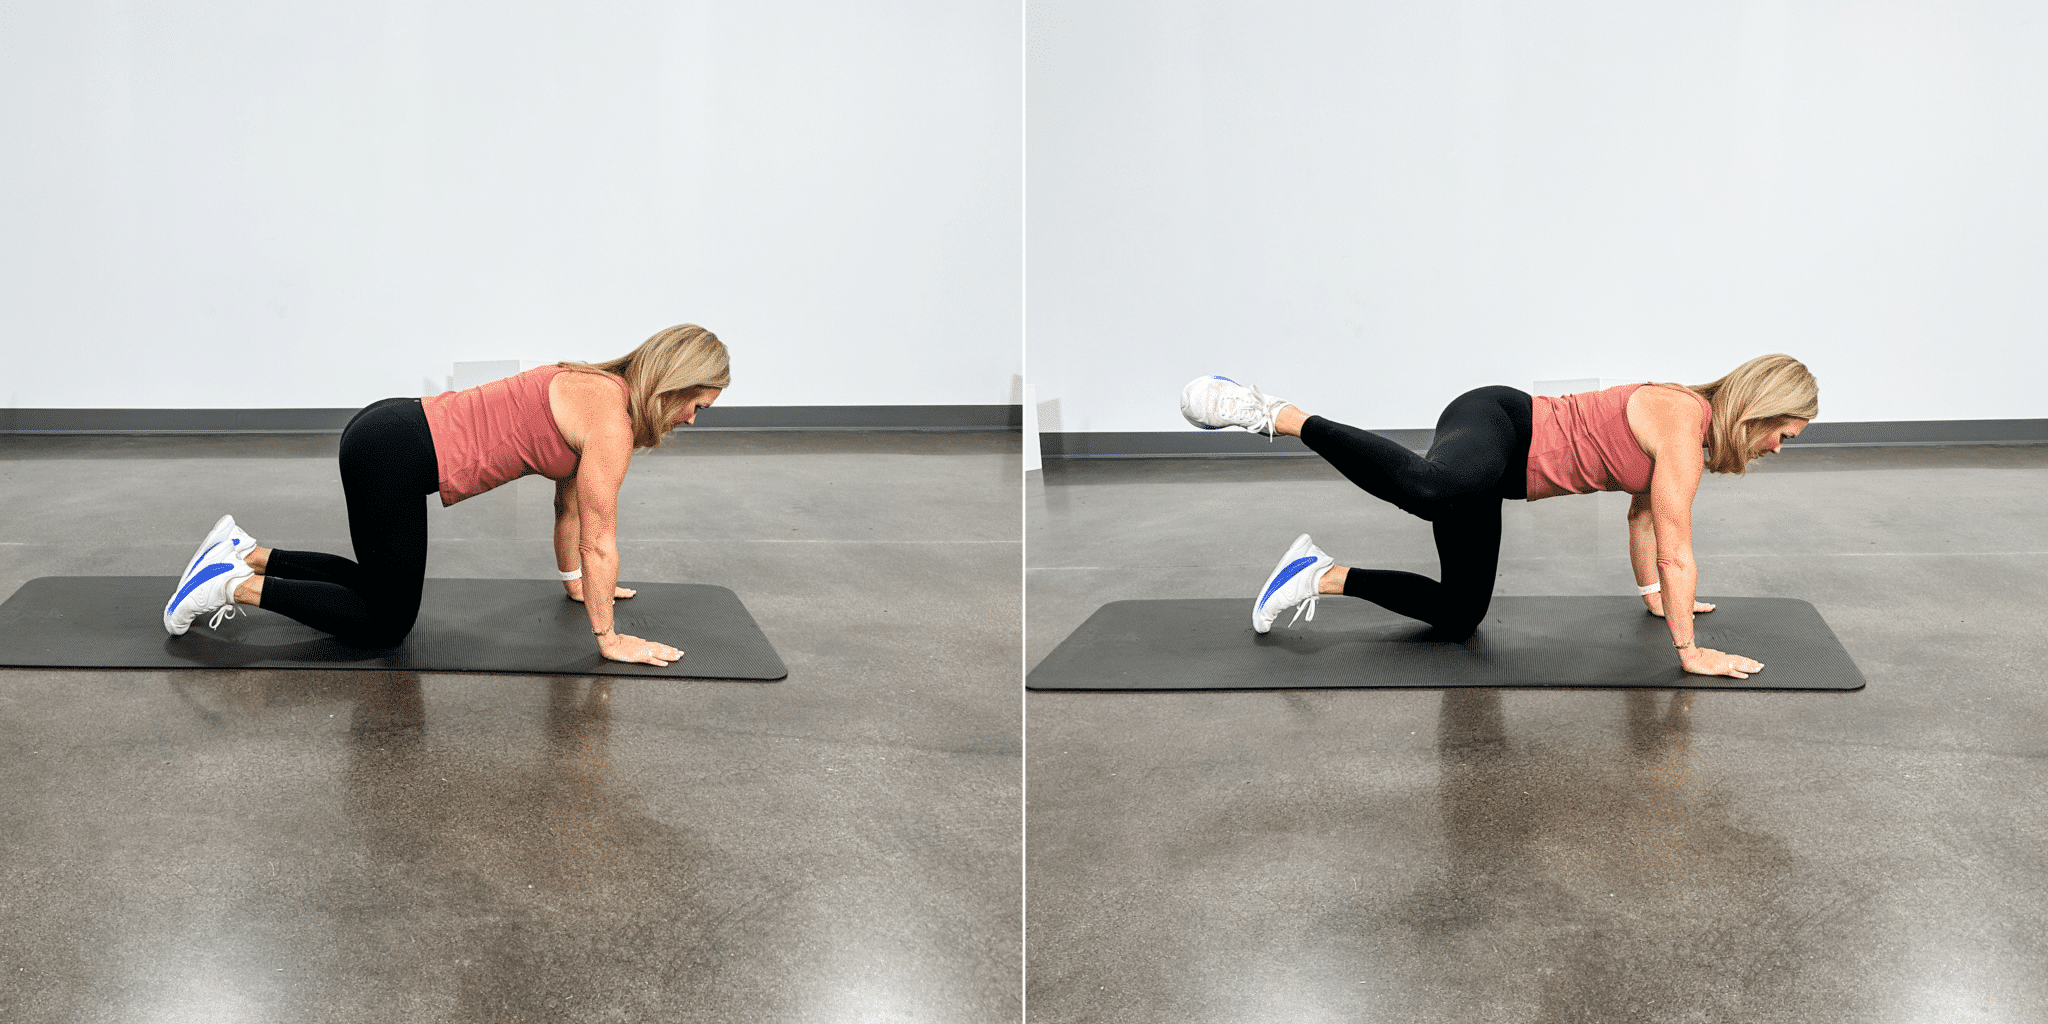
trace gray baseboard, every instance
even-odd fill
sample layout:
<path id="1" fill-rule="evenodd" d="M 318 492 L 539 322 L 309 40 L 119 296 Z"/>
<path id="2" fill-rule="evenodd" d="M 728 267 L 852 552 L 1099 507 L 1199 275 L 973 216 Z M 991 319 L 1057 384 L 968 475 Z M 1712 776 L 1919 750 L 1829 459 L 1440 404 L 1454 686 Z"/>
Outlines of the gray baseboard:
<path id="1" fill-rule="evenodd" d="M 0 409 L 0 433 L 15 434 L 212 434 L 257 433 L 305 434 L 339 433 L 357 409 L 38 409 Z"/>
<path id="2" fill-rule="evenodd" d="M 264 433 L 269 434 L 338 434 L 357 409 L 298 409 L 0 409 L 0 434 L 100 434 L 147 435 Z M 696 430 L 773 431 L 887 431 L 1022 430 L 1021 405 L 898 405 L 890 406 L 721 406 L 703 413 Z"/>
<path id="3" fill-rule="evenodd" d="M 1785 447 L 1939 446 L 1944 445 L 1994 444 L 2000 445 L 2048 443 L 2048 419 L 1983 420 L 1815 422 Z"/>
<path id="4" fill-rule="evenodd" d="M 900 405 L 896 406 L 750 406 L 716 407 L 701 414 L 696 430 L 1022 430 L 1022 405 Z"/>
<path id="5" fill-rule="evenodd" d="M 1314 455 L 1298 439 L 1289 437 L 1269 438 L 1236 430 L 1212 431 L 1041 433 L 1041 454 L 1044 459 L 1294 457 Z M 2048 419 L 1986 420 L 1822 422 L 1811 424 L 1788 448 L 1885 447 L 1907 446 L 2048 444 Z M 1426 450 L 1434 433 L 1432 429 L 1375 430 L 1416 452 Z"/>

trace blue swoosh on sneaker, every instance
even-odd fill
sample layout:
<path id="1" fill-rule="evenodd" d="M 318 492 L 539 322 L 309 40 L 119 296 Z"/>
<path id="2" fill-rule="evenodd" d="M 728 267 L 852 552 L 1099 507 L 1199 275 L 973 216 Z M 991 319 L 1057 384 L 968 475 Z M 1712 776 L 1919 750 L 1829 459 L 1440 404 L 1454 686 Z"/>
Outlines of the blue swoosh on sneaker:
<path id="1" fill-rule="evenodd" d="M 188 567 L 187 572 L 188 576 L 206 557 L 206 555 L 219 546 L 219 542 L 217 541 L 200 552 L 192 564 Z"/>
<path id="2" fill-rule="evenodd" d="M 223 561 L 210 564 L 189 576 L 186 582 L 167 605 L 165 610 L 168 615 L 194 590 L 203 583 L 233 569 L 233 562 Z"/>
<path id="3" fill-rule="evenodd" d="M 1258 601 L 1260 608 L 1282 586 L 1304 569 L 1314 564 L 1318 560 L 1313 556 L 1305 556 L 1290 563 L 1279 572 Z"/>

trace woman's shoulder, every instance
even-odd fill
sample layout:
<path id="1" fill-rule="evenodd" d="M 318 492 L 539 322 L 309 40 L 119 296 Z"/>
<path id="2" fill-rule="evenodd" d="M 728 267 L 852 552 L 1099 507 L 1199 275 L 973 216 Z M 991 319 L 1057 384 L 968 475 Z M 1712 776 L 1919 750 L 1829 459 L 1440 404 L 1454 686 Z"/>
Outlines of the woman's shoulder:
<path id="1" fill-rule="evenodd" d="M 622 379 L 610 374 L 558 366 L 551 368 L 558 371 L 549 383 L 548 402 L 558 429 L 572 448 L 580 452 L 587 438 L 595 434 L 609 436 L 623 429 L 630 440 L 631 429 L 625 401 L 622 397 Z"/>
<path id="2" fill-rule="evenodd" d="M 1693 449 L 1699 434 L 1702 414 L 1700 396 L 1688 389 L 1643 384 L 1629 398 L 1626 413 L 1628 426 L 1644 450 L 1654 458 L 1670 444 L 1680 450 Z"/>
<path id="3" fill-rule="evenodd" d="M 570 396 L 578 399 L 597 398 L 609 400 L 607 404 L 614 404 L 623 392 L 625 383 L 623 378 L 598 370 L 588 370 L 557 365 L 551 365 L 531 372 L 552 371 L 553 376 L 549 383 L 550 392 L 558 396 Z"/>
<path id="4" fill-rule="evenodd" d="M 1675 417 L 1697 418 L 1704 398 L 1689 389 L 1651 384 L 1636 385 L 1628 400 L 1628 409 L 1632 418 L 1638 411 L 1660 418 Z"/>

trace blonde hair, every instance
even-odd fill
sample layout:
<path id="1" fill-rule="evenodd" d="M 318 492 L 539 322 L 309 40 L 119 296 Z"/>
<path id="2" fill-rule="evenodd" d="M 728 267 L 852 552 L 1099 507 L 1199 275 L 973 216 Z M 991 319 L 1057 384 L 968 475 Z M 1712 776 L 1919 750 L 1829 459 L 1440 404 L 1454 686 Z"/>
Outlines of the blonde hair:
<path id="1" fill-rule="evenodd" d="M 1706 456 L 1707 471 L 1741 475 L 1757 456 L 1756 447 L 1758 426 L 1780 418 L 1816 419 L 1818 415 L 1818 387 L 1815 378 L 1801 362 L 1785 354 L 1772 354 L 1751 359 L 1716 381 L 1700 385 L 1661 384 L 1657 386 L 1689 391 L 1707 399 L 1712 409 Z"/>
<path id="2" fill-rule="evenodd" d="M 625 379 L 628 393 L 628 414 L 633 426 L 635 448 L 656 448 L 682 408 L 688 390 L 695 388 L 726 388 L 730 381 L 729 355 L 725 346 L 712 332 L 693 324 L 683 324 L 659 331 L 625 356 L 599 363 L 565 361 L 557 365 L 571 370 L 615 374 Z"/>

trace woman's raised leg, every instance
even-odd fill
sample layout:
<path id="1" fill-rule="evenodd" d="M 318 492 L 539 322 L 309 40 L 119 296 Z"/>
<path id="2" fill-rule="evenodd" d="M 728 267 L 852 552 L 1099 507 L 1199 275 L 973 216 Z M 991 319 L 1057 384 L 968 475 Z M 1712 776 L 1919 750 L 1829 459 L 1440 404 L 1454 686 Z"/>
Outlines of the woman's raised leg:
<path id="1" fill-rule="evenodd" d="M 1511 388 L 1483 388 L 1459 397 L 1441 415 L 1431 449 L 1421 456 L 1380 435 L 1315 416 L 1291 416 L 1291 406 L 1275 416 L 1276 432 L 1294 432 L 1356 485 L 1406 511 L 1432 522 L 1442 577 L 1436 581 L 1416 573 L 1334 566 L 1318 582 L 1318 593 L 1340 593 L 1365 599 L 1459 637 L 1469 635 L 1485 617 L 1496 577 L 1501 533 L 1501 501 L 1524 495 L 1528 436 L 1528 396 Z"/>

